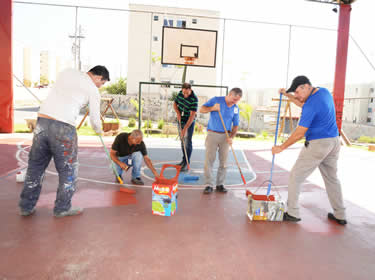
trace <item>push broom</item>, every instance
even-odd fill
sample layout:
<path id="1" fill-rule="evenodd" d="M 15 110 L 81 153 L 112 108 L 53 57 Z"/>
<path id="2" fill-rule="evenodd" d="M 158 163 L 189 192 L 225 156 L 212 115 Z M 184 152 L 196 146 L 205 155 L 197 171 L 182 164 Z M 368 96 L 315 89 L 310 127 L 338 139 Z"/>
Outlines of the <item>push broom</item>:
<path id="1" fill-rule="evenodd" d="M 111 163 L 112 168 L 117 178 L 118 182 L 122 185 L 123 185 L 123 182 L 117 171 L 116 167 L 110 156 L 109 152 L 103 140 L 101 135 L 99 133 L 98 135 L 104 148 L 106 154 L 108 158 L 108 159 Z M 128 193 L 135 193 L 135 190 L 130 189 L 125 187 L 126 186 L 122 186 L 120 189 L 120 191 Z"/>
<path id="2" fill-rule="evenodd" d="M 184 138 L 185 137 L 181 136 L 182 129 L 180 120 L 178 120 L 179 132 L 180 139 L 182 143 L 183 149 L 184 154 L 187 165 L 188 171 L 190 171 L 190 165 L 186 150 L 186 147 L 184 142 Z M 191 181 L 195 181 L 199 180 L 199 176 L 194 176 L 181 173 L 179 178 L 183 180 L 182 181 L 186 182 Z"/>
<path id="3" fill-rule="evenodd" d="M 231 149 L 237 166 L 239 170 L 242 180 L 244 184 L 245 185 L 246 185 L 246 181 L 243 174 L 238 161 L 234 151 L 232 145 L 230 144 Z M 223 118 L 220 111 L 218 111 L 220 118 L 221 121 L 226 135 L 227 139 L 230 139 L 229 135 L 226 128 Z"/>

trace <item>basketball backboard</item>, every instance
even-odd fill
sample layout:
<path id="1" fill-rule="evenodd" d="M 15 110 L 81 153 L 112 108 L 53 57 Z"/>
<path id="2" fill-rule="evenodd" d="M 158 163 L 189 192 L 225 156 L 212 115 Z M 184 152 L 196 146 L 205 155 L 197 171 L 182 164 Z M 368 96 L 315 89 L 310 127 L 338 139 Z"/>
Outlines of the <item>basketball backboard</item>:
<path id="1" fill-rule="evenodd" d="M 163 64 L 184 65 L 206 67 L 216 67 L 216 62 L 217 36 L 217 31 L 210 30 L 183 28 L 172 27 L 164 26 L 163 29 L 162 41 L 161 62 Z"/>

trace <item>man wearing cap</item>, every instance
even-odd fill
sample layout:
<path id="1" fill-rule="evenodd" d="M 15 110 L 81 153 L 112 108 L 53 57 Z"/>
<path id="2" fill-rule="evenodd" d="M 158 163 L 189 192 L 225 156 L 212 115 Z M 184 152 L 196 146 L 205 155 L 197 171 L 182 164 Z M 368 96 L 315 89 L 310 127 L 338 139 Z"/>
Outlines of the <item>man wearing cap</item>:
<path id="1" fill-rule="evenodd" d="M 187 171 L 187 162 L 191 163 L 190 162 L 191 155 L 193 150 L 192 141 L 192 137 L 194 132 L 195 120 L 198 104 L 198 99 L 194 92 L 193 92 L 189 83 L 185 83 L 182 85 L 182 89 L 177 95 L 173 105 L 175 112 L 176 112 L 178 121 L 181 126 L 180 136 L 184 143 L 181 141 L 183 158 L 181 162 L 177 165 L 181 165 L 181 171 Z M 183 144 L 184 144 L 186 149 L 186 156 L 185 151 Z"/>
<path id="2" fill-rule="evenodd" d="M 217 150 L 219 155 L 219 167 L 217 171 L 216 182 L 216 192 L 226 193 L 227 189 L 224 187 L 224 183 L 226 175 L 226 163 L 230 145 L 237 132 L 240 119 L 239 118 L 239 108 L 237 104 L 240 100 L 242 96 L 242 90 L 239 88 L 233 88 L 227 96 L 214 97 L 207 101 L 200 109 L 200 113 L 210 113 L 210 116 L 207 128 L 207 136 L 205 142 L 206 151 L 205 156 L 205 163 L 204 167 L 205 183 L 206 187 L 203 194 L 209 194 L 213 192 L 212 173 L 213 165 L 216 159 Z M 223 125 L 221 121 L 218 111 L 221 113 L 226 129 L 228 130 L 229 138 L 227 139 Z"/>
<path id="3" fill-rule="evenodd" d="M 297 160 L 292 168 L 289 179 L 288 190 L 288 209 L 284 216 L 284 221 L 289 221 L 296 222 L 300 221 L 298 202 L 300 191 L 300 187 L 304 180 L 318 167 L 325 183 L 326 191 L 331 205 L 333 209 L 333 213 L 328 213 L 328 219 L 332 220 L 341 225 L 347 224 L 345 210 L 340 182 L 337 176 L 337 164 L 340 148 L 340 143 L 339 134 L 336 122 L 335 112 L 335 108 L 332 95 L 326 88 L 317 87 L 313 87 L 307 77 L 303 76 L 297 76 L 293 81 L 291 87 L 286 91 L 280 88 L 279 92 L 286 96 L 294 103 L 302 108 L 302 111 L 298 127 L 286 141 L 281 145 L 272 147 L 272 154 L 276 154 L 281 152 L 301 139 L 305 136 L 306 140 Z M 294 91 L 294 95 L 289 93 Z"/>

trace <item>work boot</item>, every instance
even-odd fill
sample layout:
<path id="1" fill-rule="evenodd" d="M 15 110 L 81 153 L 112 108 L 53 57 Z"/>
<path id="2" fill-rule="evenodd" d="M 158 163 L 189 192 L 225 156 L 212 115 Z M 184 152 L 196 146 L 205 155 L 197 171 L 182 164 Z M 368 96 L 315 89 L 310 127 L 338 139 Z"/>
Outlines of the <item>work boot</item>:
<path id="1" fill-rule="evenodd" d="M 217 185 L 216 188 L 217 193 L 218 192 L 225 193 L 228 191 L 224 186 L 225 185 Z"/>
<path id="2" fill-rule="evenodd" d="M 144 185 L 144 183 L 140 177 L 136 178 L 132 178 L 131 181 L 134 185 Z"/>
<path id="3" fill-rule="evenodd" d="M 286 212 L 285 212 L 283 217 L 283 221 L 297 222 L 301 221 L 301 219 L 290 215 Z"/>
<path id="4" fill-rule="evenodd" d="M 30 216 L 34 214 L 36 210 L 34 207 L 33 209 L 29 211 L 26 210 L 22 210 L 21 208 L 20 213 L 21 216 L 26 216 L 24 217 L 29 216 Z"/>
<path id="5" fill-rule="evenodd" d="M 207 186 L 204 190 L 204 192 L 202 193 L 207 194 L 211 194 L 213 192 L 213 188 L 211 186 Z"/>
<path id="6" fill-rule="evenodd" d="M 332 213 L 328 213 L 328 219 L 329 219 L 336 222 L 341 225 L 346 225 L 347 223 L 348 222 L 344 219 L 339 219 L 335 217 Z"/>
<path id="7" fill-rule="evenodd" d="M 83 213 L 83 208 L 75 207 L 77 208 L 70 208 L 69 210 L 61 212 L 62 213 L 54 213 L 54 216 L 58 218 L 64 217 L 67 216 L 73 216 L 78 215 Z"/>

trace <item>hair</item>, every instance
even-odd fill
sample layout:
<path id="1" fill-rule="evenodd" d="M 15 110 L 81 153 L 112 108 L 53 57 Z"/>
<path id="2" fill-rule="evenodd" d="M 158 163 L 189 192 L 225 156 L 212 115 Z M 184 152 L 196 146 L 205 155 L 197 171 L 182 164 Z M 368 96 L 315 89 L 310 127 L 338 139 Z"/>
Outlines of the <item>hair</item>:
<path id="1" fill-rule="evenodd" d="M 110 81 L 109 72 L 105 66 L 97 65 L 89 70 L 88 72 L 92 73 L 94 75 L 101 76 L 102 78 L 102 80 Z"/>
<path id="2" fill-rule="evenodd" d="M 191 84 L 189 83 L 183 83 L 182 88 L 183 89 L 191 89 Z"/>
<path id="3" fill-rule="evenodd" d="M 143 138 L 143 134 L 141 130 L 137 129 L 136 129 L 132 131 L 130 135 L 131 136 L 134 138 L 138 138 L 139 137 Z"/>
<path id="4" fill-rule="evenodd" d="M 240 88 L 234 87 L 236 88 L 232 88 L 230 91 L 230 94 L 231 92 L 234 96 L 238 96 L 242 97 L 242 90 Z"/>

